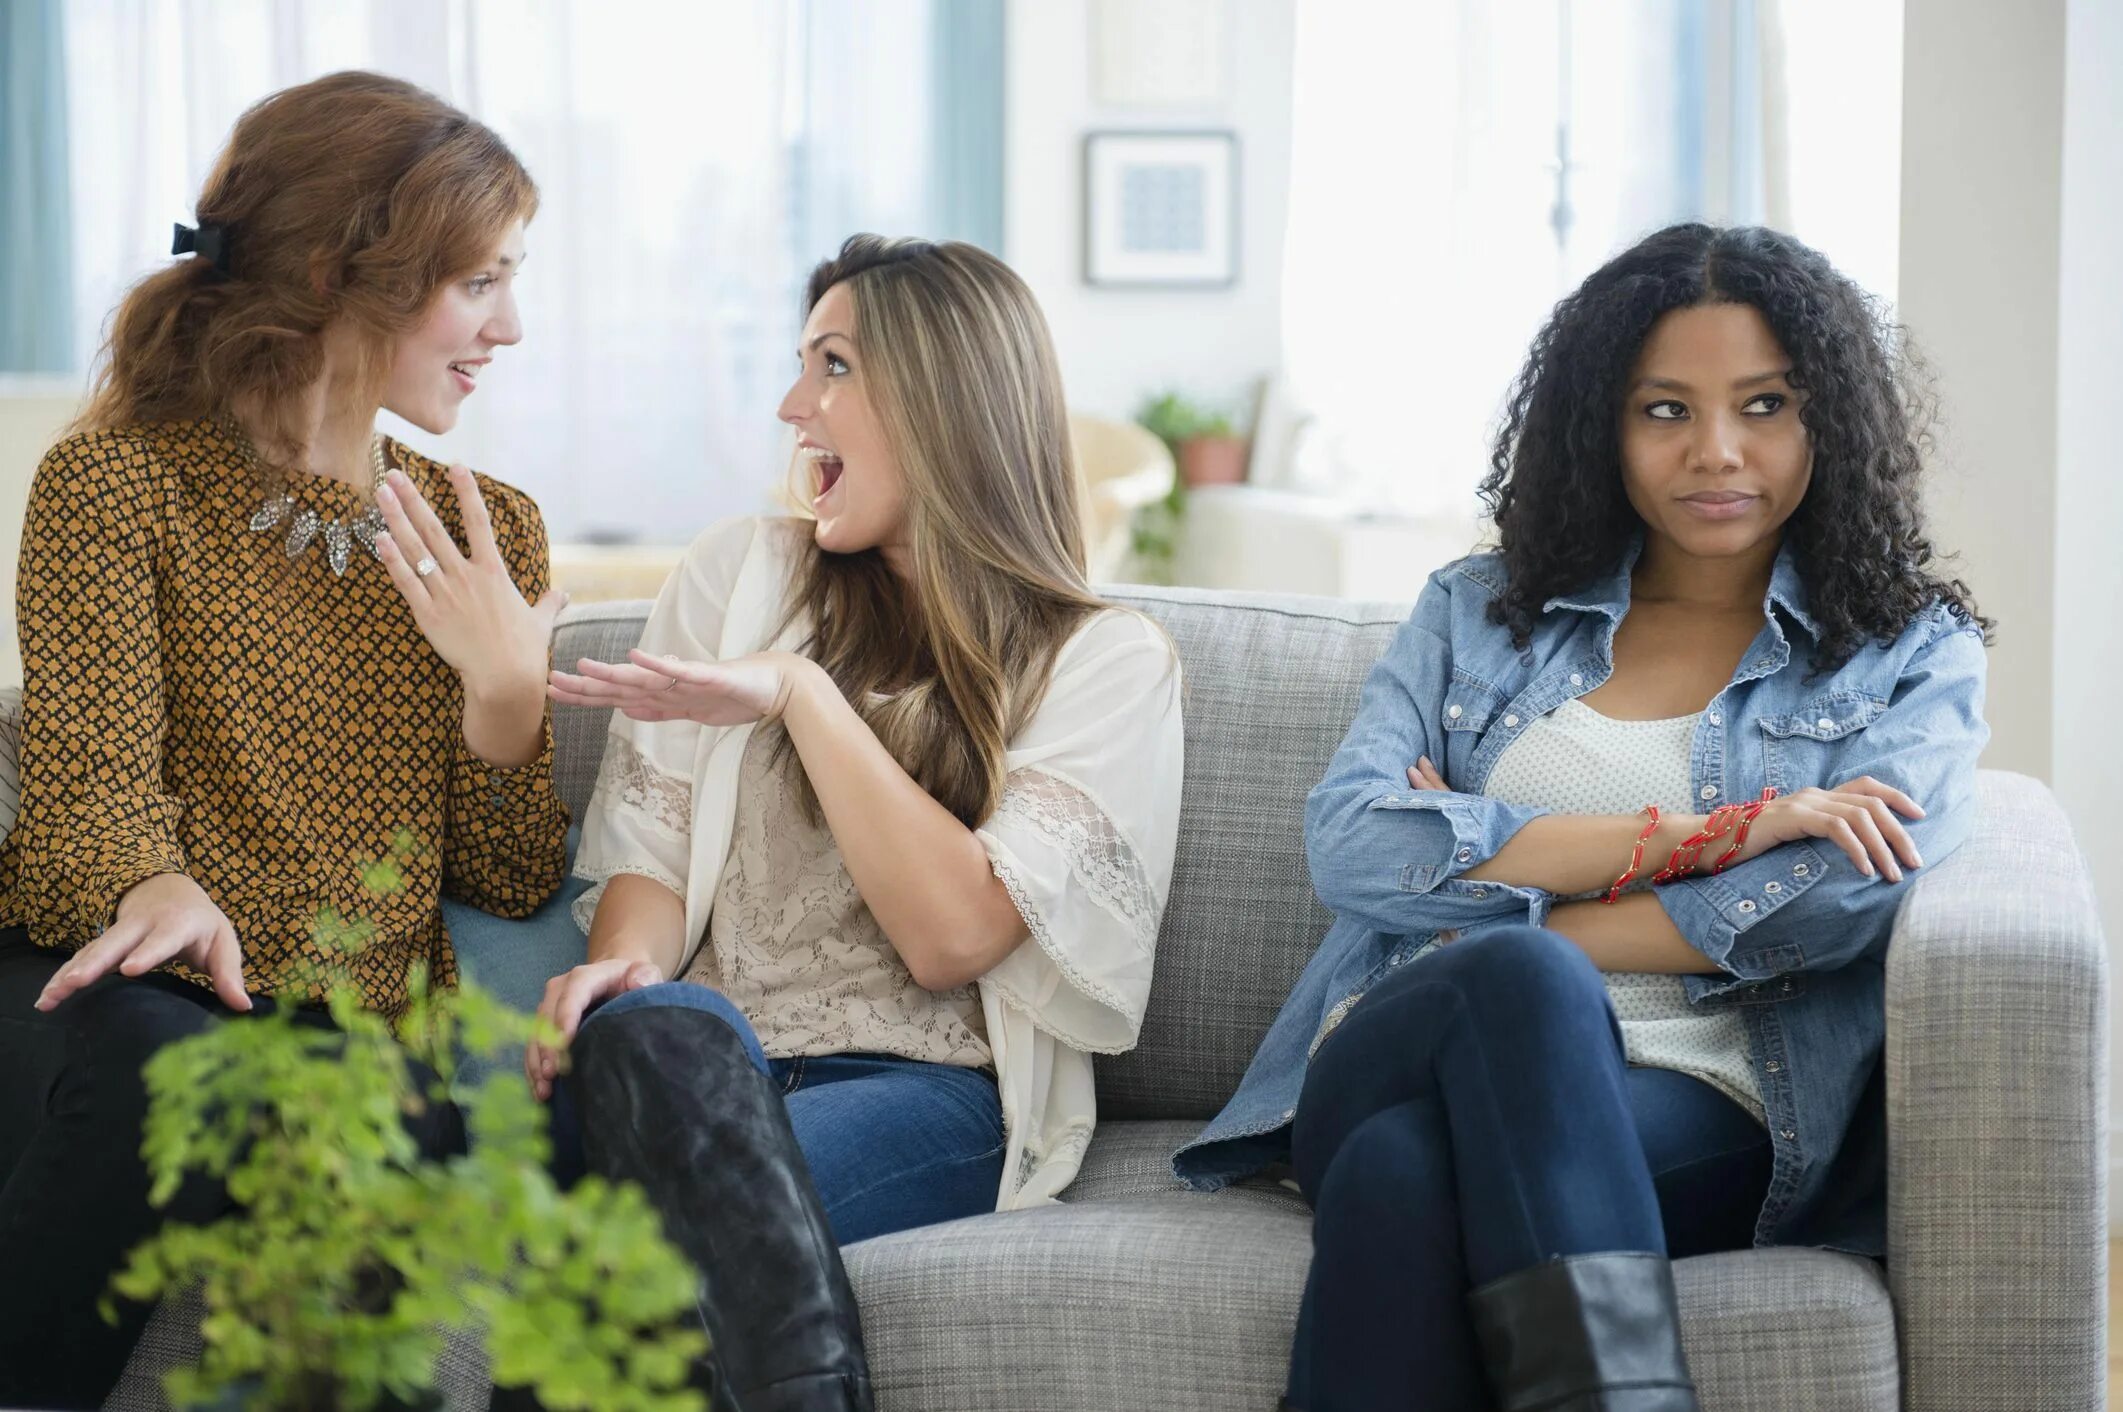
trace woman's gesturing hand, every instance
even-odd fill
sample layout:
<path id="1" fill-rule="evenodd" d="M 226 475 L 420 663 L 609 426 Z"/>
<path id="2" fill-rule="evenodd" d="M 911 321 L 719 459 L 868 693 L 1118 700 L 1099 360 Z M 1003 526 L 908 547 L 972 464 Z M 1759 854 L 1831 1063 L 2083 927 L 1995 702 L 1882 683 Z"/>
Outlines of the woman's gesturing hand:
<path id="1" fill-rule="evenodd" d="M 626 992 L 663 982 L 662 970 L 653 963 L 637 959 L 615 958 L 583 964 L 549 980 L 536 1016 L 556 1033 L 559 1046 L 571 1042 L 589 1008 Z M 534 1038 L 525 1051 L 525 1072 L 535 1096 L 542 1101 L 549 1099 L 561 1066 L 560 1048 Z"/>
<path id="2" fill-rule="evenodd" d="M 547 672 L 551 635 L 567 596 L 556 588 L 531 605 L 518 590 L 495 540 L 491 518 L 470 470 L 453 464 L 447 472 L 460 506 L 470 553 L 463 552 L 409 478 L 394 469 L 376 495 L 389 532 L 378 536 L 376 545 L 391 579 L 412 610 L 416 625 L 441 657 L 464 679 L 468 693 L 495 697 L 518 691 L 535 692 Z"/>
<path id="3" fill-rule="evenodd" d="M 120 900 L 111 926 L 80 949 L 54 974 L 34 1005 L 39 1011 L 50 1011 L 69 996 L 115 969 L 126 976 L 141 976 L 175 959 L 208 975 L 217 996 L 232 1010 L 249 1011 L 253 1004 L 245 990 L 238 939 L 227 917 L 195 881 L 183 873 L 164 873 L 148 878 L 129 889 Z"/>
<path id="4" fill-rule="evenodd" d="M 632 650 L 627 664 L 610 664 L 586 658 L 579 661 L 577 673 L 553 671 L 548 694 L 558 703 L 589 707 L 609 707 L 640 721 L 692 720 L 708 726 L 726 727 L 780 718 L 801 672 L 814 664 L 796 654 L 781 652 L 758 653 L 720 663 L 690 662 Z"/>

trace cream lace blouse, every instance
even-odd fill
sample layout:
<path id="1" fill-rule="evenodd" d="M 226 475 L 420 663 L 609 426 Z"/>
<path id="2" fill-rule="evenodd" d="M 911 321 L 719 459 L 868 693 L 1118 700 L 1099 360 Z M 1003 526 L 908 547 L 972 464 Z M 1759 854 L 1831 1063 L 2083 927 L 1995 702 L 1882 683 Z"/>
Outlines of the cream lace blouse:
<path id="1" fill-rule="evenodd" d="M 1137 615 L 1113 609 L 1089 619 L 1061 650 L 1043 703 L 1007 751 L 1005 797 L 976 832 L 1025 922 L 1030 938 L 979 982 L 982 1015 L 998 1078 L 1008 1142 L 998 1210 L 1052 1200 L 1074 1177 L 1096 1122 L 1091 1054 L 1124 1052 L 1136 1042 L 1148 997 L 1155 940 L 1172 873 L 1183 769 L 1180 668 L 1163 633 Z M 753 727 L 711 728 L 688 722 L 639 723 L 615 714 L 577 861 L 577 874 L 597 884 L 576 903 L 576 919 L 586 930 L 607 879 L 624 872 L 647 876 L 672 889 L 685 902 L 688 967 L 705 934 L 734 833 L 741 767 Z M 800 645 L 808 630 L 799 622 L 780 631 L 791 568 L 810 526 L 799 519 L 760 517 L 717 524 L 697 538 L 665 586 L 641 636 L 644 651 L 713 661 Z"/>

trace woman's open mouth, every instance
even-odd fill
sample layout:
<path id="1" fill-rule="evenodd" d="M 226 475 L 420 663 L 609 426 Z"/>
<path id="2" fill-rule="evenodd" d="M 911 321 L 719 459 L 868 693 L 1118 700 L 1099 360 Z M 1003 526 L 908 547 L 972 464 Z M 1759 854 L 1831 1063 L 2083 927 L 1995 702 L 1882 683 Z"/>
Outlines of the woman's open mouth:
<path id="1" fill-rule="evenodd" d="M 819 477 L 818 488 L 813 500 L 822 499 L 834 489 L 844 472 L 844 463 L 838 455 L 822 447 L 803 442 L 799 448 L 801 454 L 812 463 Z"/>

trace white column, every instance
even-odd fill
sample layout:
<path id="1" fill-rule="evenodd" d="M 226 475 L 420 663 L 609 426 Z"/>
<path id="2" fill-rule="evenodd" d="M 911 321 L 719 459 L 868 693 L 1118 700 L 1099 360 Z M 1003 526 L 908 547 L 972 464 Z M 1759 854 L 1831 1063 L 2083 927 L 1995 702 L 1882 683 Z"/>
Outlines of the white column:
<path id="1" fill-rule="evenodd" d="M 2110 0 L 2068 0 L 2067 17 L 2058 354 L 2056 533 L 2053 573 L 2053 780 L 2092 868 L 2110 952 L 2112 997 L 2123 991 L 2123 762 L 2116 708 L 2123 703 L 2123 487 L 2123 440 L 2115 421 L 2123 396 L 2123 271 L 2117 260 L 2123 222 L 2123 92 L 2114 79 L 2123 69 L 2123 7 Z M 2111 1175 L 2111 1227 L 2123 1226 L 2123 1179 Z M 2111 1103 L 2123 1103 L 2123 1077 L 2111 1066 Z M 2123 1160 L 2123 1147 L 2112 1147 L 2112 1174 Z"/>
<path id="2" fill-rule="evenodd" d="M 1930 508 L 1936 541 L 1962 555 L 1962 573 L 1982 609 L 1999 623 L 1990 662 L 1988 713 L 1995 737 L 1984 764 L 2052 778 L 2053 615 L 2056 591 L 2059 240 L 2066 0 L 1915 0 L 1905 8 L 1899 312 L 1936 370 L 1944 414 Z"/>

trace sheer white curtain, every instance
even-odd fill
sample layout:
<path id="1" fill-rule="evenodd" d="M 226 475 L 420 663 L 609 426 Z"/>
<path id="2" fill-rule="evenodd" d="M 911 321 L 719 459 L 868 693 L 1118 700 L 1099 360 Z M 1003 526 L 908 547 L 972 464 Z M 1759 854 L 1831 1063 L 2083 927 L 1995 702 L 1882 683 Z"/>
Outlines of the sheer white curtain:
<path id="1" fill-rule="evenodd" d="M 866 132 L 861 111 L 836 116 L 835 159 L 863 171 L 869 192 L 911 192 L 904 211 L 887 199 L 855 204 L 885 230 L 917 231 L 929 151 L 926 134 L 908 131 L 926 75 L 926 7 L 892 7 L 898 22 L 853 6 L 768 0 L 595 4 L 548 0 L 73 0 L 66 17 L 73 150 L 79 348 L 95 348 L 107 313 L 128 283 L 166 260 L 171 222 L 192 219 L 192 199 L 237 114 L 267 92 L 335 69 L 370 67 L 418 82 L 496 128 L 529 167 L 543 194 L 519 291 L 527 337 L 499 355 L 454 433 L 440 439 L 403 429 L 412 443 L 515 483 L 539 499 L 555 537 L 681 542 L 712 519 L 766 505 L 785 465 L 785 438 L 773 414 L 793 368 L 800 279 L 820 251 L 802 229 L 817 201 L 798 158 L 820 138 L 819 80 L 861 61 L 897 83 L 866 97 L 891 119 Z"/>
<path id="2" fill-rule="evenodd" d="M 1484 0 L 1408 0 L 1387 8 L 1356 0 L 1298 0 L 1290 213 L 1284 280 L 1285 369 L 1291 400 L 1308 420 L 1293 444 L 1290 480 L 1392 512 L 1470 514 L 1502 400 L 1532 338 L 1558 298 L 1618 249 L 1672 220 L 1772 221 L 1815 243 L 1876 291 L 1892 296 L 1899 89 L 1898 0 L 1774 0 L 1621 0 L 1494 5 Z"/>

